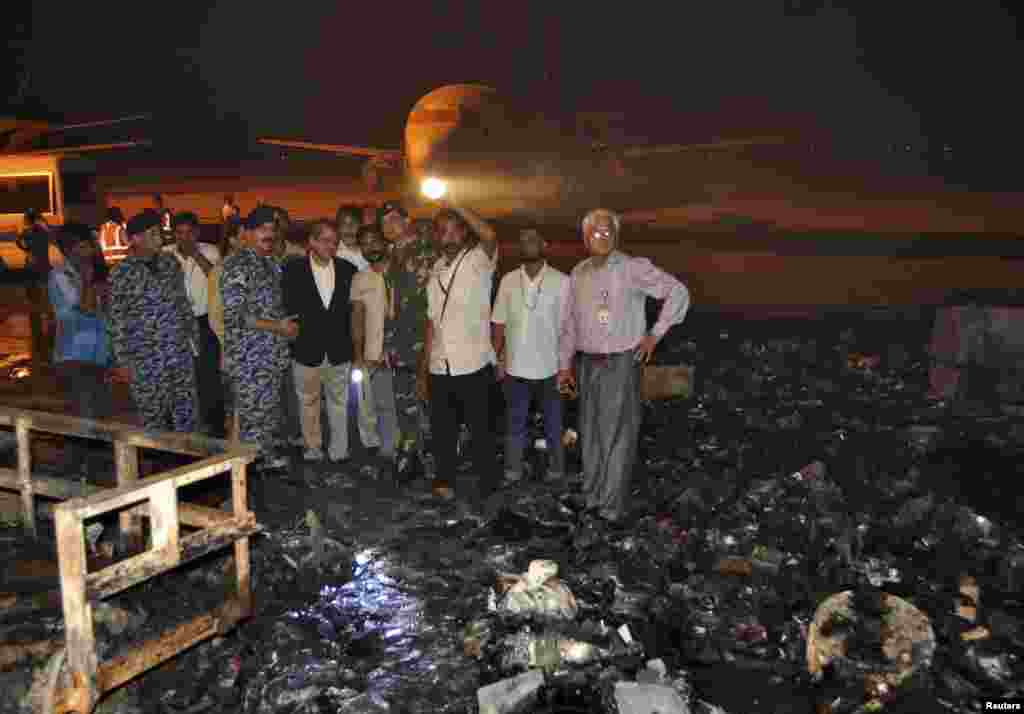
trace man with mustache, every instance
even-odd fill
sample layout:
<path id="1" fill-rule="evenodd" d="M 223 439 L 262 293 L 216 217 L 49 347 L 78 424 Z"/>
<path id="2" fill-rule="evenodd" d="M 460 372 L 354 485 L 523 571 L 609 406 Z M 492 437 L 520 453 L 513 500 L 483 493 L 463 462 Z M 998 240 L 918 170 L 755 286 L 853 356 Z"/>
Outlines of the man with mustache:
<path id="1" fill-rule="evenodd" d="M 527 421 L 531 401 L 535 398 L 543 412 L 548 460 L 545 480 L 558 482 L 564 474 L 564 452 L 561 441 L 562 427 L 562 403 L 557 384 L 561 314 L 569 284 L 568 276 L 548 264 L 545 259 L 546 242 L 536 230 L 524 230 L 520 237 L 523 264 L 519 269 L 507 273 L 501 281 L 492 317 L 492 336 L 506 399 L 507 420 L 504 469 L 506 482 L 518 482 L 523 476 L 523 456 L 527 441 Z"/>
<path id="2" fill-rule="evenodd" d="M 437 216 L 441 257 L 436 261 L 427 291 L 428 307 L 425 334 L 425 353 L 428 358 L 430 411 L 436 472 L 435 491 L 448 498 L 457 466 L 457 446 L 459 435 L 459 416 L 464 417 L 472 432 L 474 464 L 477 471 L 476 494 L 470 494 L 470 500 L 490 498 L 497 485 L 494 438 L 490 422 L 490 393 L 494 380 L 494 353 L 490 334 L 491 294 L 498 253 L 496 235 L 493 228 L 473 212 L 463 207 L 449 204 Z M 477 244 L 470 243 L 471 232 L 480 238 Z"/>

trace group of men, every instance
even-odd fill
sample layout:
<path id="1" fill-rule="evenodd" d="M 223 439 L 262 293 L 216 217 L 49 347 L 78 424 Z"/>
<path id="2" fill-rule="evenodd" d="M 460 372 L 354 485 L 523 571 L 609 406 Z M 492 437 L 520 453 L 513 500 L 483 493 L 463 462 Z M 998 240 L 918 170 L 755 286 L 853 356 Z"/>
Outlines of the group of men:
<path id="1" fill-rule="evenodd" d="M 221 365 L 229 383 L 239 439 L 261 446 L 263 472 L 286 463 L 279 427 L 288 376 L 298 399 L 304 460 L 342 462 L 348 459 L 347 401 L 354 372 L 361 374 L 359 416 L 361 441 L 377 450 L 385 471 L 422 450 L 424 429 L 429 415 L 435 493 L 489 508 L 502 484 L 522 480 L 530 404 L 536 402 L 543 414 L 548 457 L 547 479 L 558 482 L 567 474 L 562 439 L 562 396 L 579 389 L 582 468 L 588 505 L 598 517 L 615 521 L 625 515 L 641 417 L 640 372 L 667 329 L 683 320 L 690 304 L 686 286 L 645 259 L 618 250 L 620 218 L 610 210 L 592 210 L 581 223 L 588 256 L 567 275 L 545 262 L 546 242 L 535 229 L 520 235 L 522 266 L 504 275 L 491 306 L 499 251 L 495 229 L 470 209 L 449 200 L 432 221 L 414 223 L 399 203 L 387 203 L 368 224 L 357 210 L 339 210 L 335 221 L 317 220 L 309 230 L 305 256 L 280 262 L 274 255 L 278 210 L 261 204 L 244 219 L 240 248 L 224 259 L 216 286 L 223 305 L 223 345 L 208 325 L 206 277 L 221 256 L 198 241 L 198 222 L 191 213 L 174 216 L 175 246 L 162 251 L 159 215 L 153 210 L 134 217 L 126 226 L 131 253 L 111 275 L 111 316 L 114 354 L 127 375 L 147 427 L 191 431 L 223 421 L 220 381 Z M 498 465 L 490 399 L 496 378 L 501 382 L 506 404 L 504 467 Z M 454 490 L 462 423 L 472 432 L 473 483 Z M 655 326 L 647 331 L 645 298 L 665 301 Z M 330 438 L 324 450 L 320 414 L 326 406 Z"/>

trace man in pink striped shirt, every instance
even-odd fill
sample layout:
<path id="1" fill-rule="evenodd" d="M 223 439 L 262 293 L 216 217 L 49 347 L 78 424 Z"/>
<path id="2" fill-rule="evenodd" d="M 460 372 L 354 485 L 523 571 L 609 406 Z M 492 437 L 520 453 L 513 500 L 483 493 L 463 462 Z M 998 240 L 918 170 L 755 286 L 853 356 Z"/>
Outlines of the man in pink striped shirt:
<path id="1" fill-rule="evenodd" d="M 579 423 L 585 492 L 588 507 L 606 520 L 617 520 L 625 515 L 642 414 L 641 393 L 641 370 L 668 329 L 682 322 L 691 303 L 686 286 L 645 258 L 630 256 L 618 250 L 621 217 L 612 211 L 596 208 L 583 219 L 581 232 L 590 257 L 577 265 L 571 273 L 569 294 L 562 315 L 559 363 L 559 387 L 564 390 L 579 386 L 580 398 Z M 645 303 L 647 296 L 664 301 L 659 317 L 651 332 L 646 331 Z M 573 359 L 579 351 L 578 366 L 574 374 Z"/>

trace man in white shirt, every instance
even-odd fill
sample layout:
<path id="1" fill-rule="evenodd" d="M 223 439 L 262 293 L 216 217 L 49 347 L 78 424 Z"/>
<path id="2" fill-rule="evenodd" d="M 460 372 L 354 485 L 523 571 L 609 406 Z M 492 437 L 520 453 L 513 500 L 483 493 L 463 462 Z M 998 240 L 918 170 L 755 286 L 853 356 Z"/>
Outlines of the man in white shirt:
<path id="1" fill-rule="evenodd" d="M 425 334 L 426 367 L 429 371 L 429 398 L 431 407 L 432 441 L 436 467 L 435 492 L 449 495 L 456 470 L 460 412 L 472 431 L 474 461 L 478 480 L 475 494 L 468 495 L 482 500 L 491 496 L 497 485 L 494 440 L 490 422 L 490 392 L 494 382 L 494 355 L 490 332 L 491 294 L 498 253 L 495 230 L 487 223 L 467 208 L 453 205 L 442 210 L 437 219 L 441 256 L 435 263 L 427 291 L 428 307 Z M 471 230 L 480 238 L 475 247 L 469 241 Z"/>
<path id="2" fill-rule="evenodd" d="M 220 369 L 220 343 L 210 324 L 208 316 L 208 304 L 209 274 L 221 258 L 219 251 L 214 245 L 199 242 L 199 220 L 193 212 L 180 212 L 174 216 L 172 222 L 175 242 L 163 249 L 172 254 L 179 260 L 184 277 L 186 295 L 197 323 L 198 344 L 193 346 L 200 414 L 200 422 L 204 431 L 221 439 L 225 434 L 225 414 L 223 384 Z"/>
<path id="3" fill-rule="evenodd" d="M 498 377 L 502 379 L 506 398 L 507 422 L 505 453 L 505 480 L 512 483 L 521 479 L 523 456 L 527 439 L 527 421 L 531 399 L 536 399 L 543 412 L 548 460 L 546 478 L 551 481 L 560 481 L 564 474 L 564 451 L 562 447 L 562 402 L 557 383 L 561 315 L 569 287 L 568 276 L 547 264 L 545 259 L 546 243 L 537 230 L 525 230 L 520 237 L 523 266 L 505 275 L 501 281 L 491 320 L 494 349 L 498 359 Z"/>

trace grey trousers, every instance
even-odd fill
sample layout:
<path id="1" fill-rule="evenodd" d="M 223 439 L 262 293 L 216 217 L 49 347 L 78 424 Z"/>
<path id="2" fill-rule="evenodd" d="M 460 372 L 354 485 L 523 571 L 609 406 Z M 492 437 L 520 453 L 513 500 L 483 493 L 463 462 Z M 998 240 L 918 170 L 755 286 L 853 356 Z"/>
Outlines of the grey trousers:
<path id="1" fill-rule="evenodd" d="M 358 400 L 357 419 L 358 431 L 362 445 L 367 448 L 382 447 L 381 438 L 378 428 L 378 420 L 375 409 L 376 398 L 373 393 L 373 380 L 369 373 L 373 369 L 368 369 L 364 375 L 362 381 L 355 385 L 355 393 Z"/>
<path id="2" fill-rule="evenodd" d="M 641 368 L 635 361 L 633 351 L 598 356 L 582 354 L 578 360 L 577 379 L 580 397 L 579 426 L 585 495 L 588 507 L 599 509 L 607 515 L 617 519 L 625 514 L 637 449 L 638 438 L 642 417 L 641 384 Z"/>
<path id="3" fill-rule="evenodd" d="M 391 459 L 395 457 L 397 427 L 397 417 L 394 388 L 393 371 L 386 367 L 369 368 L 360 386 L 360 405 L 359 413 L 361 422 L 360 429 L 361 434 L 374 434 L 377 438 L 377 444 L 368 444 L 364 441 L 365 446 L 379 446 L 379 453 L 382 458 Z"/>

